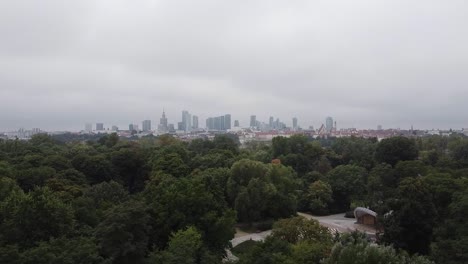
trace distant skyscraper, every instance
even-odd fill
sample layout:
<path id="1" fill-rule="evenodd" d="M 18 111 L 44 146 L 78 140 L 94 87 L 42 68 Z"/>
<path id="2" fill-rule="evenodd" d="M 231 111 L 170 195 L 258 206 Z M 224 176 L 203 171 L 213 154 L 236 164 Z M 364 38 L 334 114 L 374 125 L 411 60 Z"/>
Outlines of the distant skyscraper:
<path id="1" fill-rule="evenodd" d="M 118 131 L 118 127 L 114 125 L 112 127 L 112 131 Z"/>
<path id="2" fill-rule="evenodd" d="M 250 120 L 250 127 L 256 127 L 257 125 L 256 117 L 255 115 L 251 115 Z"/>
<path id="3" fill-rule="evenodd" d="M 199 127 L 198 120 L 198 116 L 194 115 L 193 116 L 192 125 L 193 129 L 198 129 Z"/>
<path id="4" fill-rule="evenodd" d="M 87 132 L 91 132 L 92 130 L 92 124 L 90 123 L 86 123 L 85 126 L 85 131 Z"/>
<path id="5" fill-rule="evenodd" d="M 327 117 L 326 119 L 326 123 L 325 128 L 327 132 L 331 132 L 333 129 L 333 118 L 331 117 Z"/>
<path id="6" fill-rule="evenodd" d="M 151 131 L 151 120 L 144 120 L 142 123 L 142 130 L 145 132 Z"/>
<path id="7" fill-rule="evenodd" d="M 292 120 L 293 124 L 293 129 L 296 130 L 297 130 L 298 126 L 298 120 L 295 116 Z"/>
<path id="8" fill-rule="evenodd" d="M 206 121 L 206 127 L 208 130 L 212 130 L 214 126 L 214 118 L 210 117 L 211 118 L 207 118 Z"/>
<path id="9" fill-rule="evenodd" d="M 240 125 L 239 126 L 239 122 L 240 121 L 236 120 L 234 122 L 234 127 L 239 127 Z"/>
<path id="10" fill-rule="evenodd" d="M 160 123 L 158 127 L 158 129 L 159 131 L 165 133 L 163 132 L 168 132 L 169 128 L 168 125 L 168 121 L 165 114 L 165 112 L 163 109 L 162 117 L 160 119 Z"/>
<path id="11" fill-rule="evenodd" d="M 189 132 L 191 130 L 192 126 L 191 122 L 192 120 L 191 116 L 189 112 L 185 110 L 183 110 L 182 113 L 182 121 L 184 129 L 181 129 L 186 131 L 184 132 Z"/>
<path id="12" fill-rule="evenodd" d="M 131 131 L 135 130 L 134 125 L 135 124 L 129 124 L 129 126 L 128 130 Z"/>
<path id="13" fill-rule="evenodd" d="M 226 114 L 224 117 L 224 130 L 232 129 L 231 128 L 231 116 L 230 114 Z"/>
<path id="14" fill-rule="evenodd" d="M 274 117 L 272 116 L 270 116 L 269 121 L 269 125 L 270 129 L 274 129 Z"/>
<path id="15" fill-rule="evenodd" d="M 206 128 L 209 130 L 215 130 L 219 131 L 224 130 L 231 129 L 231 115 L 229 114 L 225 114 L 227 115 L 215 117 L 211 117 L 207 119 L 206 120 Z"/>
<path id="16" fill-rule="evenodd" d="M 378 125 L 377 128 L 377 130 L 380 130 L 378 131 L 382 130 L 382 125 Z"/>
<path id="17" fill-rule="evenodd" d="M 104 129 L 104 124 L 102 123 L 96 123 L 96 130 L 99 131 L 103 131 Z"/>

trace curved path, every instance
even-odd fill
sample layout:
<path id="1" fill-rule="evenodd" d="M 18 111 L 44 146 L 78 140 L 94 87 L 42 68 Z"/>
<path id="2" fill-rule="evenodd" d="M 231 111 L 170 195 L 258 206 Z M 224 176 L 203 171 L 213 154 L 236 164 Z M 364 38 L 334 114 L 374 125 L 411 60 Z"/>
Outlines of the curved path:
<path id="1" fill-rule="evenodd" d="M 348 233 L 357 230 L 365 233 L 371 236 L 375 236 L 376 231 L 374 228 L 356 223 L 354 218 L 345 218 L 344 213 L 332 215 L 324 216 L 314 216 L 306 213 L 302 213 L 298 212 L 298 215 L 305 217 L 307 219 L 314 219 L 318 221 L 321 225 L 328 228 L 333 233 Z M 237 231 L 234 239 L 231 240 L 232 248 L 247 240 L 262 241 L 271 234 L 272 230 L 269 230 L 257 233 L 245 233 L 239 230 L 235 230 Z M 227 250 L 227 256 L 224 261 L 234 261 L 239 259 L 232 254 L 231 250 Z"/>

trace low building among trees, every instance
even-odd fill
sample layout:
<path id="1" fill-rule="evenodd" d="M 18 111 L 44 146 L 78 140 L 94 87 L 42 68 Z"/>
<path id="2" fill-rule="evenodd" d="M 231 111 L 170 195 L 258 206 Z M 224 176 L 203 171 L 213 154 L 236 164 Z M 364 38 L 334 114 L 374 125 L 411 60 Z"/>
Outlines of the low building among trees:
<path id="1" fill-rule="evenodd" d="M 354 210 L 354 214 L 358 224 L 370 225 L 373 226 L 376 224 L 377 220 L 377 213 L 367 208 L 362 207 L 358 207 Z"/>

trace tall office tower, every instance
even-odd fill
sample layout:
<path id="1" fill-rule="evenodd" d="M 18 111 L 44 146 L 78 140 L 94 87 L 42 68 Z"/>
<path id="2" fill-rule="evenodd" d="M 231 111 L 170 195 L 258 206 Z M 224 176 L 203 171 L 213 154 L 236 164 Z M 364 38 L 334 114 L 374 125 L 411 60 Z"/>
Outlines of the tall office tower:
<path id="1" fill-rule="evenodd" d="M 104 124 L 102 123 L 96 123 L 96 130 L 99 131 L 103 131 L 104 129 Z"/>
<path id="2" fill-rule="evenodd" d="M 90 123 L 86 123 L 85 126 L 85 131 L 87 132 L 91 132 L 92 130 L 92 124 Z"/>
<path id="3" fill-rule="evenodd" d="M 112 131 L 118 131 L 118 127 L 114 125 L 112 127 Z"/>
<path id="4" fill-rule="evenodd" d="M 275 129 L 279 129 L 277 130 L 281 129 L 280 125 L 280 121 L 278 117 L 274 123 L 274 124 Z"/>
<path id="5" fill-rule="evenodd" d="M 151 131 L 151 120 L 144 120 L 142 123 L 142 130 L 145 132 Z"/>
<path id="6" fill-rule="evenodd" d="M 129 124 L 129 129 L 127 130 L 131 131 L 135 130 L 134 125 L 135 124 Z"/>
<path id="7" fill-rule="evenodd" d="M 250 127 L 255 127 L 257 124 L 256 117 L 255 115 L 251 115 L 250 120 Z"/>
<path id="8" fill-rule="evenodd" d="M 192 127 L 194 129 L 198 129 L 199 127 L 198 120 L 198 116 L 194 115 L 193 114 Z"/>
<path id="9" fill-rule="evenodd" d="M 225 114 L 227 115 L 215 117 L 211 117 L 206 119 L 206 128 L 209 130 L 215 130 L 219 131 L 224 130 L 231 129 L 231 115 L 229 114 Z"/>
<path id="10" fill-rule="evenodd" d="M 326 123 L 325 127 L 327 132 L 330 133 L 332 131 L 333 127 L 333 118 L 331 117 L 327 117 L 326 119 Z"/>
<path id="11" fill-rule="evenodd" d="M 274 118 L 275 117 L 271 116 L 269 118 L 269 125 L 270 129 L 273 129 L 274 127 Z"/>
<path id="12" fill-rule="evenodd" d="M 207 118 L 206 121 L 206 127 L 208 130 L 212 130 L 214 126 L 214 118 L 210 117 L 211 118 Z"/>
<path id="13" fill-rule="evenodd" d="M 217 130 L 224 130 L 225 117 L 223 116 L 219 116 L 214 118 L 214 128 L 212 129 Z"/>
<path id="14" fill-rule="evenodd" d="M 298 129 L 298 120 L 295 116 L 292 120 L 293 124 L 293 129 L 296 130 Z"/>
<path id="15" fill-rule="evenodd" d="M 188 132 L 190 131 L 192 126 L 191 121 L 191 116 L 189 112 L 185 110 L 183 110 L 182 113 L 182 121 L 184 129 L 181 129 L 186 131 L 184 132 Z"/>
<path id="16" fill-rule="evenodd" d="M 224 117 L 224 130 L 232 129 L 231 128 L 231 116 L 230 114 L 226 114 Z"/>
<path id="17" fill-rule="evenodd" d="M 160 123 L 158 127 L 159 130 L 163 132 L 167 132 L 168 130 L 168 121 L 166 117 L 164 109 L 163 110 L 162 117 L 160 119 Z"/>
<path id="18" fill-rule="evenodd" d="M 377 128 L 377 130 L 380 130 L 378 131 L 382 130 L 382 125 L 378 125 Z"/>
<path id="19" fill-rule="evenodd" d="M 240 125 L 239 126 L 239 122 L 240 121 L 236 120 L 234 122 L 234 127 L 239 127 Z"/>

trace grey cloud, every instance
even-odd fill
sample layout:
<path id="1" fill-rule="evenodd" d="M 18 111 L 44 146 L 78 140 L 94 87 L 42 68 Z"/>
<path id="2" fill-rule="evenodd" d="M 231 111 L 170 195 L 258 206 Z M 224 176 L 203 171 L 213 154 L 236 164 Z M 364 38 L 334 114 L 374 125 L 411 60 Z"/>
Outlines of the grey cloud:
<path id="1" fill-rule="evenodd" d="M 460 0 L 377 1 L 373 0 L 297 1 L 151 1 L 147 0 L 131 1 L 116 0 L 98 1 L 12 1 L 0 2 L 0 113 L 9 113 L 0 115 L 0 130 L 37 126 L 49 129 L 81 128 L 84 122 L 103 122 L 122 125 L 150 118 L 156 122 L 164 106 L 167 110 L 171 122 L 178 122 L 182 108 L 204 117 L 228 112 L 245 124 L 252 113 L 265 121 L 272 114 L 288 122 L 296 115 L 302 126 L 322 124 L 324 117 L 332 114 L 341 126 L 374 127 L 378 124 L 396 127 L 468 127 L 468 118 L 463 114 L 468 93 L 468 16 L 468 2 Z"/>

